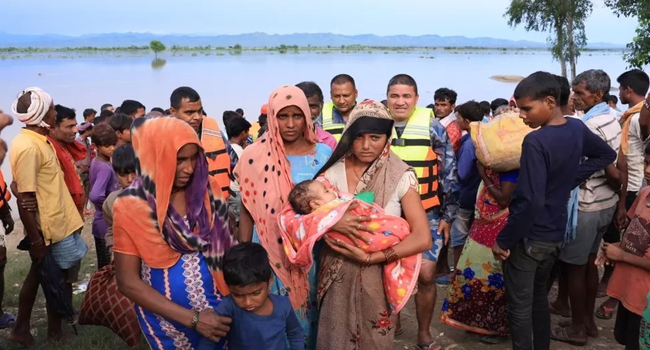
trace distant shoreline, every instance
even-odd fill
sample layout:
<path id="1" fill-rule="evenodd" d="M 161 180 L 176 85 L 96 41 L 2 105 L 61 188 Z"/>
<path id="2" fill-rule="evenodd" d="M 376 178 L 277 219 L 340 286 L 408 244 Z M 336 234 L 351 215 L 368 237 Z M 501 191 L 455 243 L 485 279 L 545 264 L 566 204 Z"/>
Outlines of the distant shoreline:
<path id="1" fill-rule="evenodd" d="M 347 52 L 389 52 L 402 53 L 435 51 L 440 52 L 499 52 L 503 53 L 516 52 L 551 52 L 546 48 L 500 48 L 478 47 L 455 47 L 451 46 L 441 47 L 434 47 L 418 46 L 408 47 L 351 45 L 333 46 L 312 46 L 282 45 L 275 47 L 246 47 L 238 45 L 226 47 L 212 46 L 182 46 L 174 45 L 167 48 L 164 52 L 211 52 L 237 54 L 244 52 L 274 52 L 282 54 L 303 52 L 322 53 Z M 149 46 L 134 46 L 106 47 L 68 47 L 58 48 L 36 47 L 0 47 L 0 54 L 45 53 L 62 53 L 73 52 L 86 53 L 139 52 L 152 51 Z M 581 52 L 624 52 L 628 49 L 591 49 L 585 48 Z"/>

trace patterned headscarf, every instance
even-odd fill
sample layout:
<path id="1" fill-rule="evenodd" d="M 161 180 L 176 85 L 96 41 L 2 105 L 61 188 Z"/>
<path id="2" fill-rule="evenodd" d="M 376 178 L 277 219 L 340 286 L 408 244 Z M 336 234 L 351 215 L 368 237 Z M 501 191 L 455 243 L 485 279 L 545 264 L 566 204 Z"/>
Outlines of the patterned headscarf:
<path id="1" fill-rule="evenodd" d="M 142 235 L 158 232 L 172 249 L 181 254 L 196 252 L 202 252 L 209 267 L 218 278 L 214 281 L 223 294 L 224 288 L 221 272 L 221 264 L 224 253 L 235 243 L 227 224 L 227 206 L 224 200 L 212 192 L 218 185 L 211 186 L 210 181 L 214 181 L 208 175 L 207 161 L 196 132 L 186 123 L 174 117 L 139 118 L 134 121 L 132 128 L 132 142 L 136 157 L 136 179 L 116 200 L 114 210 L 114 231 L 116 236 L 122 231 L 146 228 Z M 186 214 L 185 219 L 169 204 L 176 174 L 176 160 L 179 150 L 187 144 L 195 144 L 200 148 L 196 158 L 196 166 L 194 172 L 185 188 L 186 206 Z M 149 262 L 144 256 L 145 263 L 157 268 L 154 256 Z M 160 142 L 162 136 L 164 142 Z"/>
<path id="2" fill-rule="evenodd" d="M 304 92 L 295 86 L 284 86 L 273 91 L 269 98 L 267 126 L 268 130 L 260 140 L 245 149 L 234 172 L 241 188 L 242 203 L 246 207 L 253 217 L 261 243 L 268 253 L 272 267 L 278 277 L 286 287 L 294 309 L 299 309 L 306 298 L 309 288 L 300 281 L 308 281 L 304 276 L 305 272 L 290 263 L 285 254 L 277 221 L 277 216 L 288 203 L 287 197 L 294 185 L 291 176 L 290 164 L 287 159 L 278 124 L 277 115 L 284 107 L 294 106 L 298 107 L 307 119 L 310 115 L 310 109 Z M 316 144 L 316 137 L 310 122 L 306 119 L 303 136 L 309 143 Z"/>
<path id="3" fill-rule="evenodd" d="M 46 128 L 51 128 L 48 124 L 43 121 L 44 118 L 53 104 L 53 98 L 48 93 L 37 87 L 31 87 L 24 90 L 20 93 L 18 95 L 12 106 L 12 110 L 19 120 L 26 124 Z M 18 102 L 21 97 L 29 93 L 31 98 L 31 103 L 26 113 L 19 113 L 17 110 Z"/>
<path id="4" fill-rule="evenodd" d="M 367 100 L 360 103 L 352 110 L 341 139 L 331 157 L 315 177 L 317 177 L 338 162 L 344 161 L 345 157 L 351 153 L 352 144 L 357 136 L 364 133 L 381 134 L 387 135 L 387 142 L 381 154 L 364 172 L 354 193 L 369 191 L 375 193 L 375 202 L 383 207 L 387 204 L 405 172 L 412 169 L 390 150 L 394 123 L 387 108 L 379 102 Z"/>

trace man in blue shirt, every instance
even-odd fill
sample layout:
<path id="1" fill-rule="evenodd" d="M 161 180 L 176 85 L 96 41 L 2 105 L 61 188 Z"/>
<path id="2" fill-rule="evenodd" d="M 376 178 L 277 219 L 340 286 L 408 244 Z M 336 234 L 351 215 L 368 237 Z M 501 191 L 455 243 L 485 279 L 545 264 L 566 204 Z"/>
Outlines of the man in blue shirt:
<path id="1" fill-rule="evenodd" d="M 567 221 L 567 206 L 571 191 L 597 171 L 603 169 L 615 161 L 616 153 L 603 140 L 588 129 L 581 120 L 564 117 L 557 102 L 560 97 L 561 86 L 552 74 L 544 72 L 535 72 L 518 84 L 514 94 L 523 121 L 532 128 L 539 128 L 526 136 L 522 145 L 521 165 L 519 177 L 510 207 L 510 215 L 493 248 L 495 258 L 505 261 L 504 266 L 509 325 L 514 350 L 527 349 L 550 349 L 550 313 L 546 290 L 546 284 L 565 237 Z"/>

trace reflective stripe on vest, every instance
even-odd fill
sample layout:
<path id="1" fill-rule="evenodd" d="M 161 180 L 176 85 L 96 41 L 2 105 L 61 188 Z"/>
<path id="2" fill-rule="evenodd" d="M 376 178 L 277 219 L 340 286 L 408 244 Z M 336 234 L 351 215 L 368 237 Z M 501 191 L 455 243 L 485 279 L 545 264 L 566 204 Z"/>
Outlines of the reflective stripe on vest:
<path id="1" fill-rule="evenodd" d="M 438 182 L 439 165 L 437 156 L 431 147 L 430 130 L 430 119 L 432 115 L 430 109 L 417 107 L 409 120 L 400 138 L 395 138 L 391 144 L 391 150 L 410 166 L 414 168 L 418 178 L 421 200 L 425 211 L 440 205 L 438 194 L 439 180 Z"/>
<path id="2" fill-rule="evenodd" d="M 230 184 L 230 158 L 226 150 L 225 144 L 223 140 L 223 135 L 217 122 L 213 118 L 205 117 L 202 122 L 201 141 L 207 160 L 209 173 L 218 183 L 223 193 L 224 199 L 227 199 L 231 193 Z"/>
<path id="3" fill-rule="evenodd" d="M 345 124 L 334 123 L 334 109 L 335 107 L 333 103 L 324 104 L 322 112 L 323 124 L 322 129 L 330 133 L 336 140 L 338 144 L 342 135 Z"/>

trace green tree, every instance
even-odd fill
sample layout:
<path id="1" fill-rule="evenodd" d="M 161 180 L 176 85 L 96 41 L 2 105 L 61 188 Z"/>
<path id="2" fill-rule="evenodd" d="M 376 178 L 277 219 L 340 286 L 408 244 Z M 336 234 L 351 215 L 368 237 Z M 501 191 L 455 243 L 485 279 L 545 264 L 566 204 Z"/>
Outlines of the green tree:
<path id="1" fill-rule="evenodd" d="M 584 23 L 587 17 L 592 13 L 593 5 L 590 0 L 512 0 L 505 15 L 508 19 L 508 24 L 514 27 L 522 24 L 527 31 L 538 31 L 551 33 L 548 40 L 552 45 L 551 51 L 554 58 L 560 62 L 563 76 L 567 77 L 567 61 L 570 65 L 572 78 L 576 76 L 576 64 L 581 50 L 587 43 Z"/>
<path id="2" fill-rule="evenodd" d="M 157 59 L 157 56 L 159 52 L 161 52 L 165 51 L 166 48 L 164 44 L 161 42 L 157 40 L 153 40 L 150 42 L 150 46 L 151 50 L 153 50 L 155 54 L 155 58 Z"/>
<path id="3" fill-rule="evenodd" d="M 617 16 L 634 17 L 638 18 L 639 24 L 636 30 L 636 35 L 633 39 L 627 46 L 630 51 L 624 55 L 627 62 L 631 67 L 640 68 L 646 65 L 650 64 L 650 0 L 605 0 L 605 4 L 612 9 Z"/>

